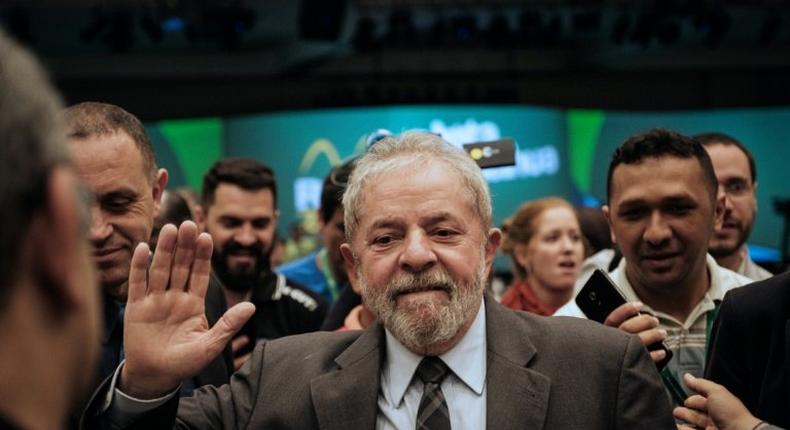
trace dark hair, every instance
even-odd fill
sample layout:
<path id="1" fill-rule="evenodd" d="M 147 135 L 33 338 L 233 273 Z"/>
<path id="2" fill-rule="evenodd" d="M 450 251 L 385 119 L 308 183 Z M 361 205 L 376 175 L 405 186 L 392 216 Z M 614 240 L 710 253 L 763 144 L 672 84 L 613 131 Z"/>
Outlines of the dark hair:
<path id="1" fill-rule="evenodd" d="M 696 135 L 692 137 L 705 147 L 719 144 L 727 146 L 735 146 L 744 153 L 747 158 L 749 165 L 752 183 L 756 183 L 756 165 L 752 154 L 741 142 L 729 135 L 717 132 L 709 132 Z"/>
<path id="2" fill-rule="evenodd" d="M 214 202 L 216 188 L 222 183 L 227 183 L 235 185 L 243 189 L 252 191 L 264 189 L 271 189 L 273 197 L 275 210 L 276 208 L 276 185 L 273 172 L 269 167 L 264 165 L 256 160 L 244 158 L 226 158 L 215 163 L 204 176 L 203 180 L 202 197 L 202 205 L 207 210 Z"/>
<path id="3" fill-rule="evenodd" d="M 29 52 L 7 37 L 0 30 L 0 206 L 3 212 L 3 219 L 0 225 L 0 310 L 5 306 L 18 275 L 20 252 L 20 245 L 28 231 L 34 214 L 46 205 L 46 198 L 48 178 L 53 168 L 68 162 L 68 153 L 64 143 L 64 131 L 59 116 L 62 106 L 61 101 L 38 62 Z"/>
<path id="4" fill-rule="evenodd" d="M 194 218 L 189 205 L 187 201 L 178 190 L 171 190 L 163 193 L 161 200 L 159 214 L 157 218 L 163 225 L 169 223 L 175 224 L 177 226 L 187 220 L 193 220 Z"/>
<path id="5" fill-rule="evenodd" d="M 703 176 L 710 193 L 711 202 L 715 202 L 718 189 L 718 182 L 709 156 L 701 144 L 694 139 L 671 130 L 656 128 L 643 133 L 635 135 L 627 139 L 614 153 L 608 170 L 607 181 L 607 200 L 611 201 L 612 189 L 612 179 L 614 170 L 621 164 L 637 164 L 647 158 L 672 157 L 687 159 L 696 158 L 702 170 Z"/>
<path id="6" fill-rule="evenodd" d="M 321 196 L 319 214 L 323 222 L 328 223 L 338 208 L 342 206 L 342 202 L 343 194 L 346 188 L 348 180 L 354 168 L 356 161 L 356 157 L 338 166 L 333 167 L 328 175 L 324 178 Z"/>
<path id="7" fill-rule="evenodd" d="M 157 167 L 152 144 L 143 125 L 137 117 L 125 110 L 115 105 L 96 102 L 84 102 L 68 107 L 64 112 L 67 129 L 67 136 L 71 139 L 84 139 L 94 136 L 104 136 L 123 131 L 131 137 L 143 157 L 143 168 L 148 172 L 150 182 L 155 179 Z"/>

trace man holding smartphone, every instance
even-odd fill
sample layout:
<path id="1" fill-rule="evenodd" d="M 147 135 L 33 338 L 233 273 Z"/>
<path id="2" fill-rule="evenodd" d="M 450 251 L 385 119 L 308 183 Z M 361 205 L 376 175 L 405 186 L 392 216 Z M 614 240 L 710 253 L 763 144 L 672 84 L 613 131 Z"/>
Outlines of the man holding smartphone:
<path id="1" fill-rule="evenodd" d="M 707 246 L 715 229 L 721 225 L 724 211 L 724 198 L 717 195 L 718 183 L 708 154 L 697 141 L 670 130 L 654 129 L 630 138 L 615 151 L 609 168 L 607 181 L 608 203 L 603 209 L 624 259 L 610 275 L 628 302 L 611 311 L 604 324 L 638 335 L 645 346 L 663 341 L 674 354 L 662 375 L 681 382 L 683 373 L 703 376 L 708 334 L 716 313 L 718 304 L 728 290 L 752 281 L 720 266 L 707 253 Z M 584 316 L 574 301 L 557 311 L 556 315 Z M 651 358 L 657 362 L 665 358 L 666 352 L 659 349 L 651 352 Z"/>

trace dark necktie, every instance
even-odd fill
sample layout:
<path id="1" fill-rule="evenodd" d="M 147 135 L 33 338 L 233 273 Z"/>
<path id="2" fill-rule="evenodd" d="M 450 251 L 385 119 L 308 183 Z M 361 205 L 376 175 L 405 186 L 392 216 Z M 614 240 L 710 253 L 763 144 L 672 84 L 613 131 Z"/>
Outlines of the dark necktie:
<path id="1" fill-rule="evenodd" d="M 416 425 L 416 430 L 449 430 L 451 427 L 448 407 L 440 385 L 442 381 L 448 374 L 449 370 L 444 362 L 439 357 L 424 357 L 416 371 L 416 375 L 424 382 L 424 390 L 420 403 L 417 416 Z"/>

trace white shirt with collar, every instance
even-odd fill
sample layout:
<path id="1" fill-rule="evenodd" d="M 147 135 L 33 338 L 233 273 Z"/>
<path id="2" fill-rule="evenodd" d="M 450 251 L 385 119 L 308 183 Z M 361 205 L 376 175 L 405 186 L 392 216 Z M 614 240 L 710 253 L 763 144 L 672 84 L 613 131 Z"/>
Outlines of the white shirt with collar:
<path id="1" fill-rule="evenodd" d="M 450 415 L 451 425 L 454 430 L 471 429 L 483 429 L 486 425 L 486 371 L 487 365 L 486 354 L 487 350 L 486 335 L 485 306 L 481 299 L 480 308 L 470 328 L 457 345 L 445 353 L 439 356 L 452 372 L 441 382 L 441 388 L 447 403 Z M 417 414 L 423 391 L 423 383 L 417 378 L 412 378 L 423 357 L 412 352 L 404 346 L 387 330 L 385 334 L 386 338 L 386 360 L 381 370 L 381 383 L 378 400 L 377 429 L 415 429 Z"/>

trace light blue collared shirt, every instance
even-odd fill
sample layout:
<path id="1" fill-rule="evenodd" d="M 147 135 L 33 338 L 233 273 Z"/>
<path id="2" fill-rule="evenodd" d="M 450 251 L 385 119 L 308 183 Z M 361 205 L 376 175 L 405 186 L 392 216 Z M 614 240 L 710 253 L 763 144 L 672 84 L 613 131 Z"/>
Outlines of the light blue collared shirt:
<path id="1" fill-rule="evenodd" d="M 482 299 L 477 314 L 470 328 L 458 344 L 450 350 L 439 356 L 453 372 L 440 384 L 450 412 L 451 427 L 455 430 L 470 429 L 483 429 L 486 425 L 486 376 L 487 360 L 485 308 Z M 423 357 L 412 352 L 404 346 L 387 330 L 385 334 L 386 338 L 386 361 L 381 370 L 381 384 L 378 399 L 377 429 L 414 429 L 419 405 L 423 392 L 423 383 L 417 378 L 411 379 Z"/>

